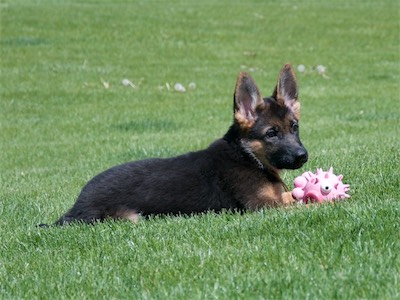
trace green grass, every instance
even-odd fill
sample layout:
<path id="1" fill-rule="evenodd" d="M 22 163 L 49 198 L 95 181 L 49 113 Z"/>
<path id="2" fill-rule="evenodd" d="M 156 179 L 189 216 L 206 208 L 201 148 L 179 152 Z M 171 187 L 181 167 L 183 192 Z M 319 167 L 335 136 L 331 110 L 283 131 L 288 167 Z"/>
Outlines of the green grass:
<path id="1" fill-rule="evenodd" d="M 400 9 L 398 1 L 249 1 L 114 1 L 0 0 L 1 25 L 0 140 L 0 298 L 5 299 L 371 299 L 395 299 L 400 297 L 400 202 L 399 198 L 400 98 Z M 231 122 L 232 96 L 237 73 L 242 70 L 250 71 L 266 97 L 270 95 L 282 63 L 305 64 L 306 73 L 297 72 L 302 106 L 301 136 L 311 158 L 303 169 L 282 174 L 288 184 L 303 171 L 333 166 L 336 173 L 345 174 L 344 181 L 351 184 L 353 198 L 340 204 L 268 210 L 245 214 L 208 214 L 187 218 L 157 218 L 135 225 L 125 222 L 109 222 L 93 226 L 72 226 L 64 228 L 38 229 L 35 224 L 54 221 L 71 206 L 84 183 L 101 170 L 126 161 L 148 157 L 165 157 L 203 148 L 226 131 Z M 183 84 L 196 83 L 196 89 L 181 93 L 166 90 L 166 82 L 172 87 L 177 81 Z M 124 77 L 138 85 L 138 89 L 122 86 Z M 326 66 L 326 76 L 321 76 L 314 70 L 317 65 Z"/>

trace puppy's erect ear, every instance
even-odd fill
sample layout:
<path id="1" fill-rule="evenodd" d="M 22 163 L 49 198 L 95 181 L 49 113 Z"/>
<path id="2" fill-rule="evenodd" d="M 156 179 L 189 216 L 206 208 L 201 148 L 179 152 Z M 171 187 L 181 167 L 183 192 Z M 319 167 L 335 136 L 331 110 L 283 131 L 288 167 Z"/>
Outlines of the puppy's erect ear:
<path id="1" fill-rule="evenodd" d="M 280 73 L 279 78 L 272 97 L 276 99 L 276 101 L 280 102 L 290 108 L 294 113 L 296 118 L 299 119 L 300 109 L 300 104 L 298 100 L 298 89 L 296 77 L 293 69 L 290 64 L 285 64 L 282 69 Z"/>
<path id="2" fill-rule="evenodd" d="M 250 128 L 255 122 L 257 118 L 256 107 L 261 104 L 264 103 L 259 91 L 259 90 L 251 76 L 244 72 L 240 72 L 236 85 L 234 97 L 234 110 L 235 118 L 238 122 L 242 128 Z"/>

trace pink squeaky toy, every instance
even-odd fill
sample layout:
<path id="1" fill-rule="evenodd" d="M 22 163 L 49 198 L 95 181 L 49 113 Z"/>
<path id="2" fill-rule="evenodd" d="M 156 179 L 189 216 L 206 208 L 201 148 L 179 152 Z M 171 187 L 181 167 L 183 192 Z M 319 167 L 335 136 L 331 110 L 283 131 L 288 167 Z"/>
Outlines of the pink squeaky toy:
<path id="1" fill-rule="evenodd" d="M 294 179 L 294 183 L 295 187 L 292 192 L 292 196 L 299 201 L 304 203 L 313 202 L 320 202 L 327 201 L 340 200 L 351 197 L 345 192 L 349 191 L 349 185 L 342 183 L 343 175 L 336 176 L 333 172 L 332 166 L 326 173 L 321 168 L 317 169 L 316 174 L 309 171 L 302 174 Z"/>

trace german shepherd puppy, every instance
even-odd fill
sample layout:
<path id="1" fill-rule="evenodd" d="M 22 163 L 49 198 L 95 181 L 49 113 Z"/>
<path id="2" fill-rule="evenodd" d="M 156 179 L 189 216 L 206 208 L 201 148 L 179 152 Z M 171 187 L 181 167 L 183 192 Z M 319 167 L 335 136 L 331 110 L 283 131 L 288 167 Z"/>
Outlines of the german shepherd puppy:
<path id="1" fill-rule="evenodd" d="M 222 210 L 254 210 L 264 207 L 271 207 L 290 204 L 293 200 L 290 192 L 286 191 L 279 174 L 281 169 L 298 169 L 308 160 L 308 155 L 299 138 L 299 124 L 300 104 L 298 100 L 298 89 L 295 75 L 292 66 L 286 63 L 282 69 L 272 96 L 263 99 L 252 77 L 244 72 L 239 74 L 234 94 L 234 118 L 233 123 L 225 135 L 211 144 L 207 149 L 165 159 L 149 159 L 127 163 L 113 167 L 97 175 L 86 184 L 72 208 L 54 224 L 64 225 L 75 221 L 89 223 L 111 219 L 126 219 L 136 222 L 140 216 L 163 214 L 179 215 L 211 211 L 218 212 Z"/>

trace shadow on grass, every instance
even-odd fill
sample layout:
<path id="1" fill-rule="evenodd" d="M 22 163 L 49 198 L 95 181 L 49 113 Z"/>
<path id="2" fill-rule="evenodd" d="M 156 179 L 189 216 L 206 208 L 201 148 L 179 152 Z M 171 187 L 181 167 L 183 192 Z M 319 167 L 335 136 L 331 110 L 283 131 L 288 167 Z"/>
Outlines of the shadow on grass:
<path id="1" fill-rule="evenodd" d="M 141 133 L 150 132 L 169 131 L 174 130 L 178 130 L 181 126 L 173 121 L 167 120 L 162 120 L 156 119 L 158 120 L 142 120 L 144 121 L 139 120 L 131 121 L 117 124 L 112 126 L 114 128 L 120 131 L 129 132 Z"/>

